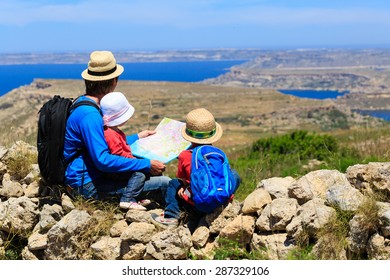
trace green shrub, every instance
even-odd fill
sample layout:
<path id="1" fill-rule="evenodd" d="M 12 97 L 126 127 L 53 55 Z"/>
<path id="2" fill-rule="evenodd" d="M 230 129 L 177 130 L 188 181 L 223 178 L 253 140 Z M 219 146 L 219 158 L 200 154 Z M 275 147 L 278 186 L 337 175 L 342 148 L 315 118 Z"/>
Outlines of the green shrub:
<path id="1" fill-rule="evenodd" d="M 298 155 L 301 160 L 314 158 L 320 160 L 324 160 L 334 153 L 338 151 L 338 146 L 335 138 L 328 135 L 319 135 L 305 131 L 296 131 L 289 134 L 265 139 L 260 139 L 253 144 L 252 151 L 255 152 L 265 153 L 276 156 Z"/>
<path id="2" fill-rule="evenodd" d="M 286 134 L 257 140 L 251 147 L 244 151 L 240 151 L 241 156 L 231 160 L 231 164 L 241 176 L 242 182 L 235 196 L 240 200 L 244 198 L 253 191 L 259 182 L 263 179 L 274 177 L 283 177 L 287 176 L 298 177 L 317 169 L 335 169 L 344 172 L 350 166 L 359 163 L 364 163 L 366 159 L 374 160 L 375 157 L 362 156 L 357 150 L 350 145 L 341 146 L 338 139 L 335 136 L 299 130 Z M 307 167 L 307 163 L 314 159 L 320 161 L 320 165 L 312 167 Z"/>

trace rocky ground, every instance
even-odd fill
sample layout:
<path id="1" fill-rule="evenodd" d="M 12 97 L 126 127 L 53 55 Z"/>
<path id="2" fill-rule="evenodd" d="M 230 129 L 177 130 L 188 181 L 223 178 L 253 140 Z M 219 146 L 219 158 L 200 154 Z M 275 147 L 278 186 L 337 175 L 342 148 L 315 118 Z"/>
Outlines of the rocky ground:
<path id="1" fill-rule="evenodd" d="M 75 260 L 79 259 L 126 260 L 156 260 L 212 259 L 221 257 L 217 252 L 223 250 L 225 258 L 247 258 L 280 260 L 285 259 L 300 247 L 311 248 L 311 258 L 335 260 L 356 259 L 390 260 L 390 164 L 386 162 L 350 166 L 345 174 L 332 170 L 321 170 L 313 171 L 300 178 L 287 177 L 281 178 L 277 177 L 261 180 L 250 194 L 241 202 L 234 200 L 225 207 L 218 208 L 212 213 L 207 215 L 191 228 L 185 222 L 173 229 L 158 227 L 151 222 L 150 214 L 163 212 L 158 208 L 152 208 L 147 211 L 130 210 L 126 212 L 115 211 L 113 207 L 92 207 L 92 201 L 82 203 L 72 200 L 64 194 L 58 203 L 48 203 L 44 194 L 45 187 L 40 180 L 37 164 L 32 163 L 28 174 L 18 179 L 12 172 L 10 162 L 16 157 L 30 153 L 36 154 L 36 148 L 20 141 L 8 149 L 0 146 L 0 259 L 5 258 L 5 253 L 10 247 L 10 241 L 17 240 L 21 243 L 21 258 L 28 260 Z M 342 227 L 337 225 L 344 223 Z M 236 244 L 233 248 L 230 244 Z"/>

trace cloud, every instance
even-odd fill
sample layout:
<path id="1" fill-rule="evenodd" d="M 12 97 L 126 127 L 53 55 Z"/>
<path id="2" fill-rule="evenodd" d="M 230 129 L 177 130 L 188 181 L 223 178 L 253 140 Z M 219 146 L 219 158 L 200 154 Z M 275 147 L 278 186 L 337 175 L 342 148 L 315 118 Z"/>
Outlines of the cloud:
<path id="1" fill-rule="evenodd" d="M 53 1 L 34 1 L 33 3 L 25 1 L 0 1 L 0 25 L 21 26 L 32 24 L 39 22 L 52 23 L 92 24 L 104 22 L 108 24 L 117 23 L 127 25 L 166 26 L 177 28 L 198 28 L 210 26 L 231 26 L 238 25 L 242 26 L 249 25 L 253 26 L 282 25 L 328 25 L 351 24 L 371 24 L 390 25 L 389 11 L 382 9 L 350 7 L 337 8 L 325 7 L 321 8 L 309 7 L 265 6 L 265 2 L 270 3 L 270 1 L 242 1 L 239 5 L 229 1 L 208 1 L 204 0 L 192 1 L 166 0 L 151 0 L 147 1 L 135 0 L 126 1 L 122 0 L 100 1 L 84 0 L 86 1 L 63 1 L 57 4 L 49 4 Z"/>

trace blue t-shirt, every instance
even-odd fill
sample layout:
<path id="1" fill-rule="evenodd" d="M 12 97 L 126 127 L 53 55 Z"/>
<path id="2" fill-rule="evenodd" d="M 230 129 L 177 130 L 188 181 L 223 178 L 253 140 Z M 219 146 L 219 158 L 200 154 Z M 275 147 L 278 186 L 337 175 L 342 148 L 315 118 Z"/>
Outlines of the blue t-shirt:
<path id="1" fill-rule="evenodd" d="M 83 152 L 77 158 L 71 161 L 67 168 L 65 176 L 66 178 L 66 184 L 74 188 L 101 178 L 103 172 L 143 171 L 147 173 L 150 169 L 150 161 L 146 159 L 134 159 L 111 154 L 104 136 L 103 120 L 99 111 L 92 106 L 85 105 L 78 107 L 72 112 L 67 121 L 66 131 L 65 135 L 64 152 L 65 159 L 67 160 L 76 154 L 80 148 Z M 126 137 L 129 145 L 138 139 L 138 134 Z M 86 96 L 81 96 L 78 101 L 88 99 Z"/>

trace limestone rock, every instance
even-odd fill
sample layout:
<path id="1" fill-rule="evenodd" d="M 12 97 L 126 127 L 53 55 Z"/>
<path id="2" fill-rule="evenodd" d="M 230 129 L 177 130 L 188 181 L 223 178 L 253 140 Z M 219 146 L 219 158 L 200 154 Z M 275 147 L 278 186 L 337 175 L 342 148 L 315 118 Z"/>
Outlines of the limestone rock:
<path id="1" fill-rule="evenodd" d="M 257 186 L 257 188 L 264 188 L 270 195 L 272 199 L 279 198 L 287 198 L 288 196 L 288 187 L 293 184 L 296 180 L 292 177 L 290 176 L 286 176 L 288 177 L 275 177 L 262 180 L 260 182 Z"/>
<path id="2" fill-rule="evenodd" d="M 87 258 L 91 256 L 84 256 L 85 251 L 85 247 L 89 247 L 89 244 L 84 243 L 79 236 L 83 232 L 90 227 L 93 221 L 91 216 L 85 210 L 74 210 L 66 215 L 49 230 L 47 234 L 48 238 L 48 245 L 45 254 L 46 259 L 53 260 L 67 259 L 72 260 Z M 85 240 L 87 243 L 89 240 Z"/>
<path id="3" fill-rule="evenodd" d="M 250 241 L 254 232 L 255 226 L 255 218 L 251 216 L 243 215 L 242 214 L 238 216 L 231 222 L 222 229 L 219 236 L 239 243 L 243 245 L 249 244 Z"/>
<path id="4" fill-rule="evenodd" d="M 149 243 L 147 244 L 146 253 L 149 257 L 160 260 L 177 260 L 186 259 L 189 251 L 192 246 L 191 235 L 189 229 L 182 226 L 177 227 L 179 228 L 174 229 L 170 229 L 162 231 L 154 235 Z"/>
<path id="5" fill-rule="evenodd" d="M 250 247 L 251 245 L 252 250 L 263 251 L 267 258 L 273 260 L 281 260 L 286 259 L 288 254 L 292 249 L 296 248 L 292 239 L 288 237 L 286 233 L 267 234 L 265 235 L 254 233 L 251 242 Z"/>
<path id="6" fill-rule="evenodd" d="M 299 204 L 301 205 L 310 200 L 317 198 L 325 199 L 327 190 L 333 186 L 351 186 L 347 179 L 345 175 L 336 170 L 317 170 L 309 173 L 299 179 L 289 187 L 288 193 L 290 198 L 296 198 Z"/>
<path id="7" fill-rule="evenodd" d="M 323 227 L 330 219 L 330 218 L 337 213 L 334 209 L 324 204 L 324 200 L 318 198 L 311 200 L 304 204 L 298 209 L 297 214 L 287 226 L 286 230 L 289 236 L 295 238 L 305 231 L 309 236 L 315 236 L 316 231 Z"/>
<path id="8" fill-rule="evenodd" d="M 95 243 L 91 245 L 91 249 L 93 250 L 93 254 L 94 258 L 102 260 L 115 260 L 120 258 L 121 248 L 121 239 L 117 237 L 118 238 L 113 238 L 108 236 L 104 236 L 101 238 Z"/>
<path id="9" fill-rule="evenodd" d="M 128 227 L 126 220 L 122 219 L 113 224 L 111 228 L 110 229 L 110 236 L 113 237 L 120 237 L 123 233 Z"/>
<path id="10" fill-rule="evenodd" d="M 296 214 L 299 205 L 296 199 L 290 198 L 278 198 L 273 200 L 270 204 L 267 205 L 256 222 L 256 227 L 261 231 L 274 231 L 285 230 L 287 225 L 289 224 L 292 219 Z"/>
<path id="11" fill-rule="evenodd" d="M 262 210 L 266 205 L 272 201 L 272 199 L 268 191 L 262 188 L 257 188 L 251 193 L 247 196 L 243 203 L 242 212 L 242 213 L 247 214 L 256 213 L 262 211 Z"/>
<path id="12" fill-rule="evenodd" d="M 192 235 L 192 241 L 194 246 L 198 248 L 204 247 L 204 246 L 207 242 L 210 235 L 210 230 L 205 226 L 199 226 L 194 232 Z"/>
<path id="13" fill-rule="evenodd" d="M 120 239 L 124 241 L 131 241 L 135 242 L 146 243 L 150 241 L 155 232 L 157 232 L 157 231 L 156 227 L 152 224 L 147 223 L 143 222 L 133 222 L 126 228 L 122 234 L 121 233 Z"/>

